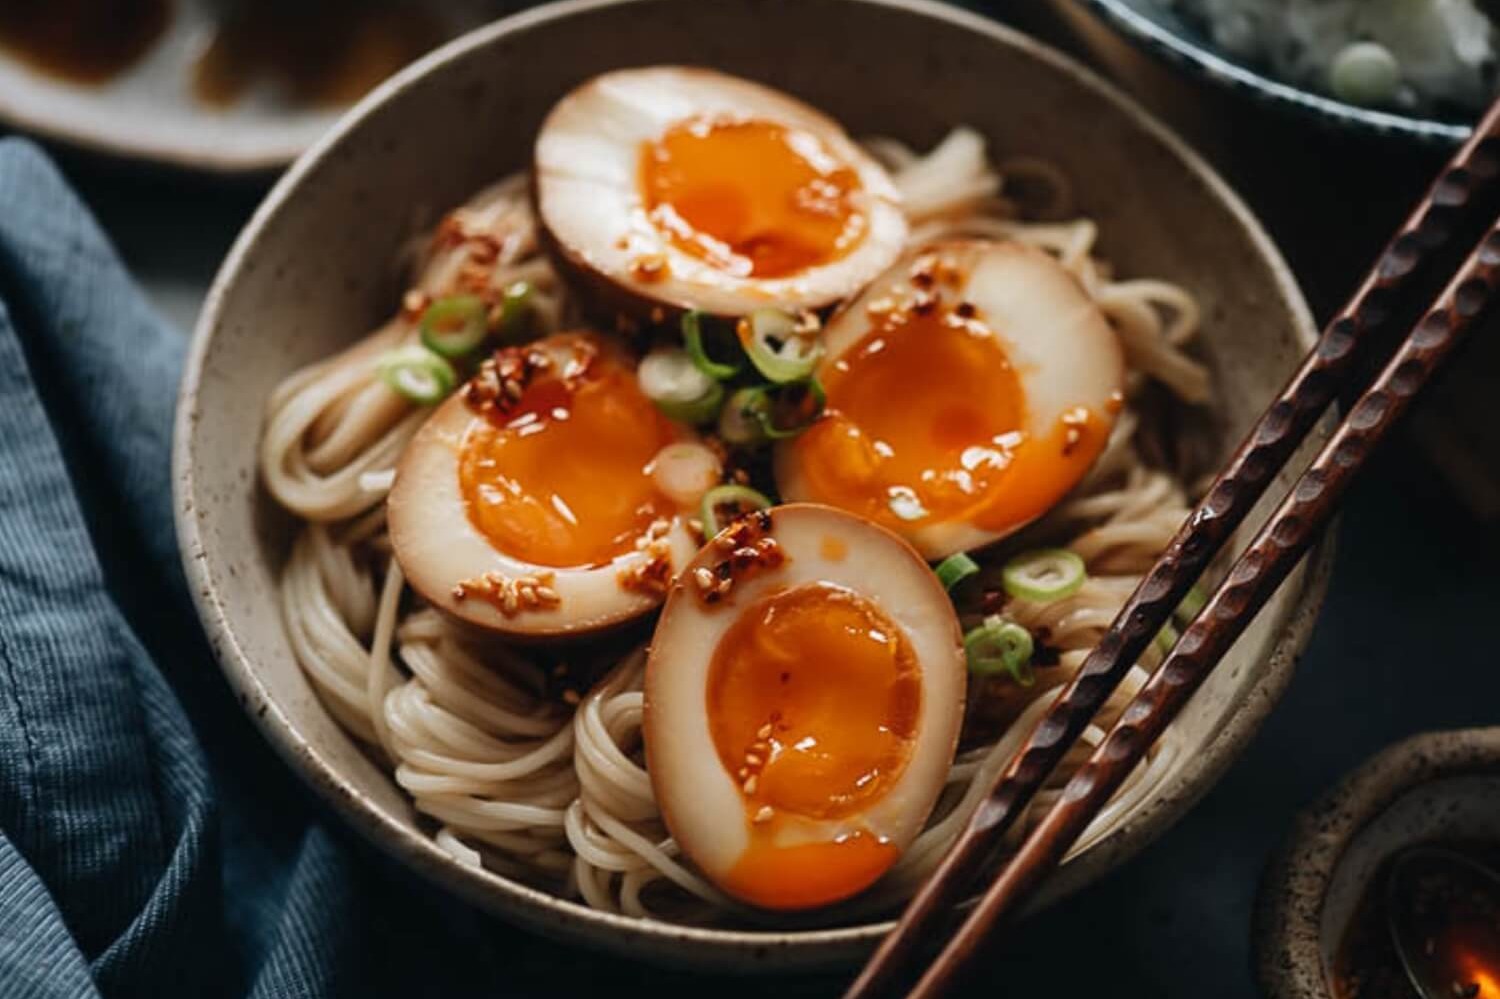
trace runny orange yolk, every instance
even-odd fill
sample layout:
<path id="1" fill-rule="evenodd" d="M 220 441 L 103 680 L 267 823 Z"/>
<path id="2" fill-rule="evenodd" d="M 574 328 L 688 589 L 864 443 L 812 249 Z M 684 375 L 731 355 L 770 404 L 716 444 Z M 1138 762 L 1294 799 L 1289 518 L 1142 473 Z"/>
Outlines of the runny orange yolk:
<path id="1" fill-rule="evenodd" d="M 761 120 L 694 118 L 674 126 L 658 139 L 643 145 L 639 184 L 650 220 L 681 250 L 737 277 L 782 278 L 839 259 L 858 243 L 868 222 L 855 201 L 861 185 L 857 173 L 839 160 L 812 133 Z"/>
<path id="2" fill-rule="evenodd" d="M 828 402 L 824 417 L 794 443 L 793 459 L 804 476 L 812 499 L 845 509 L 899 530 L 931 523 L 964 521 L 986 530 L 1003 531 L 1027 522 L 1053 505 L 1087 470 L 1107 440 L 1107 428 L 1084 408 L 1069 412 L 1043 437 L 1030 436 L 1024 386 L 998 338 L 974 317 L 961 317 L 945 305 L 926 312 L 894 311 L 877 316 L 870 332 L 822 373 Z"/>
<path id="3" fill-rule="evenodd" d="M 855 820 L 888 792 L 907 764 L 917 731 L 921 699 L 920 667 L 906 633 L 871 602 L 851 591 L 830 583 L 808 583 L 770 595 L 744 609 L 721 638 L 710 665 L 706 700 L 710 729 L 720 760 L 740 785 L 750 837 L 749 847 L 723 881 L 727 891 L 767 908 L 792 909 L 820 906 L 852 895 L 871 885 L 896 859 L 899 851 L 876 833 L 859 827 Z M 846 828 L 831 839 L 808 837 L 820 821 Z"/>
<path id="4" fill-rule="evenodd" d="M 597 566 L 633 549 L 635 541 L 654 519 L 671 516 L 676 509 L 656 488 L 645 469 L 655 454 L 675 436 L 671 425 L 641 392 L 633 373 L 596 357 L 588 369 L 570 385 L 550 374 L 532 383 L 517 404 L 498 420 L 476 417 L 462 441 L 459 465 L 460 486 L 470 521 L 499 551 L 532 564 L 554 567 Z"/>

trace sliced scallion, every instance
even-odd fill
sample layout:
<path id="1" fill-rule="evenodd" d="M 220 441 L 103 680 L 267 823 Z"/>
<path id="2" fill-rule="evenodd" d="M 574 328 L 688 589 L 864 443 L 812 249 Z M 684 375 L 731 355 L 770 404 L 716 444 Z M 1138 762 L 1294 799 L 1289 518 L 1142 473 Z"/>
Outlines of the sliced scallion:
<path id="1" fill-rule="evenodd" d="M 643 393 L 655 403 L 661 411 L 671 419 L 690 424 L 707 422 L 717 416 L 724 397 L 724 386 L 700 371 L 686 350 L 674 347 L 652 349 L 641 361 L 636 374 Z"/>
<path id="2" fill-rule="evenodd" d="M 1039 549 L 1020 554 L 1006 563 L 1002 571 L 1002 584 L 1007 593 L 1016 598 L 1039 602 L 1058 600 L 1071 595 L 1081 588 L 1087 577 L 1084 560 L 1075 553 L 1064 549 Z"/>
<path id="3" fill-rule="evenodd" d="M 713 537 L 730 522 L 749 513 L 770 508 L 772 504 L 770 499 L 758 491 L 746 486 L 727 484 L 710 489 L 703 497 L 700 506 L 700 517 L 706 537 Z"/>
<path id="4" fill-rule="evenodd" d="M 428 306 L 420 321 L 421 341 L 428 349 L 446 358 L 461 358 L 475 351 L 483 342 L 487 333 L 486 322 L 487 307 L 483 299 L 473 295 L 454 295 L 438 299 Z"/>
<path id="5" fill-rule="evenodd" d="M 1034 645 L 1031 634 L 1021 625 L 997 615 L 992 615 L 964 635 L 964 647 L 969 671 L 977 675 L 1007 674 L 1020 686 L 1030 686 L 1036 677 L 1031 667 Z"/>
<path id="6" fill-rule="evenodd" d="M 951 590 L 964 580 L 976 574 L 980 571 L 978 564 L 969 556 L 965 553 L 960 552 L 945 559 L 936 566 L 934 571 L 940 582 L 946 590 Z"/>
<path id="7" fill-rule="evenodd" d="M 533 303 L 534 289 L 528 281 L 516 281 L 506 287 L 500 306 L 497 330 L 501 339 L 507 342 L 518 342 L 529 338 L 533 325 L 535 312 Z"/>
<path id="8" fill-rule="evenodd" d="M 1195 584 L 1184 597 L 1174 612 L 1174 615 L 1179 622 L 1185 625 L 1190 623 L 1202 612 L 1207 602 L 1207 595 L 1201 586 Z"/>
<path id="9" fill-rule="evenodd" d="M 819 381 L 815 377 L 802 381 L 760 388 L 761 401 L 750 407 L 751 416 L 759 423 L 762 434 L 768 439 L 777 440 L 795 437 L 809 428 L 821 415 L 826 403 L 826 395 Z"/>
<path id="10" fill-rule="evenodd" d="M 737 329 L 739 341 L 753 365 L 766 379 L 776 384 L 795 382 L 809 377 L 822 357 L 823 348 L 815 329 L 806 329 L 801 326 L 796 316 L 776 308 L 761 308 L 740 319 Z"/>
<path id="11" fill-rule="evenodd" d="M 440 355 L 419 344 L 413 344 L 387 352 L 377 361 L 377 374 L 386 385 L 409 401 L 422 405 L 432 405 L 442 400 L 454 387 L 457 377 L 452 365 Z"/>
<path id="12" fill-rule="evenodd" d="M 733 378 L 739 373 L 741 365 L 737 363 L 732 364 L 716 361 L 709 357 L 705 346 L 702 325 L 702 314 L 694 309 L 683 314 L 681 321 L 681 330 L 686 350 L 699 370 L 709 377 L 721 381 Z"/>
<path id="13" fill-rule="evenodd" d="M 1153 641 L 1163 657 L 1168 656 L 1181 637 L 1175 626 L 1169 622 L 1163 626 L 1154 638 Z"/>
<path id="14" fill-rule="evenodd" d="M 740 388 L 732 393 L 721 410 L 718 427 L 719 435 L 728 443 L 741 446 L 752 445 L 765 439 L 760 423 L 754 414 L 757 408 L 764 405 L 765 394 L 763 389 L 758 387 Z"/>

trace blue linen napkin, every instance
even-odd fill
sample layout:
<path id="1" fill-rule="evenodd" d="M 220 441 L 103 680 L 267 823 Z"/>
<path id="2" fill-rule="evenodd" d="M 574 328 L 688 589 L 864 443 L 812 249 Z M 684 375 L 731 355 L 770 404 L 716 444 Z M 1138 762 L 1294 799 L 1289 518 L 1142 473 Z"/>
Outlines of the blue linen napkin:
<path id="1" fill-rule="evenodd" d="M 442 995 L 482 987 L 490 994 L 547 993 L 566 952 L 507 929 L 417 884 L 322 823 L 321 814 L 246 722 L 213 663 L 189 603 L 172 530 L 169 460 L 172 413 L 186 339 L 157 319 L 125 274 L 101 232 L 46 158 L 24 140 L 0 140 L 0 997 Z M 593 976 L 572 970 L 573 987 Z"/>

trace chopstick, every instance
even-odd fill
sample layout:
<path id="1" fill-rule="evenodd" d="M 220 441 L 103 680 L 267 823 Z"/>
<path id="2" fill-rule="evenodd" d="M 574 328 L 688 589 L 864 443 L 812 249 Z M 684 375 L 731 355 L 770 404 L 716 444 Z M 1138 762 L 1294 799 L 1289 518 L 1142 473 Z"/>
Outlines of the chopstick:
<path id="1" fill-rule="evenodd" d="M 951 910 L 963 901 L 1033 797 L 1181 602 L 1209 562 L 1235 531 L 1332 401 L 1376 358 L 1402 298 L 1412 296 L 1422 265 L 1454 244 L 1465 217 L 1500 190 L 1500 107 L 1497 101 L 1394 236 L 1348 304 L 1326 327 L 1312 351 L 1257 422 L 1151 571 L 1143 579 L 1090 655 L 1002 771 L 953 846 L 844 996 L 861 999 L 898 991 L 912 975 L 923 942 L 939 934 Z M 985 934 L 1051 870 L 1292 567 L 1322 527 L 1353 474 L 1491 297 L 1500 260 L 1500 236 L 1492 228 L 1361 399 L 1165 660 L 1047 815 L 1001 872 L 964 925 L 921 979 L 913 995 L 936 996 L 968 968 Z"/>
<path id="2" fill-rule="evenodd" d="M 1336 510 L 1339 499 L 1376 446 L 1398 422 L 1415 395 L 1492 300 L 1500 283 L 1500 225 L 1498 221 L 1370 387 L 1361 397 L 1233 567 L 1163 663 L 1126 707 L 1107 737 L 1067 783 L 1060 798 L 1007 863 L 974 910 L 910 995 L 924 998 L 942 994 L 971 961 L 990 930 L 1032 892 L 1062 858 L 1305 553 Z"/>

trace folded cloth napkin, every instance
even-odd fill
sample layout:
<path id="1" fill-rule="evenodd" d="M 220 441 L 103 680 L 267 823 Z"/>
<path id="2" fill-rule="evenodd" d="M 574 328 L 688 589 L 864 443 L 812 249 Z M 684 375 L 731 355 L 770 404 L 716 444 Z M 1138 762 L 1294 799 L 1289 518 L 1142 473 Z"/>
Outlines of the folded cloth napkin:
<path id="1" fill-rule="evenodd" d="M 157 319 L 128 279 L 97 226 L 44 156 L 28 143 L 0 140 L 0 997 L 380 996 L 584 994 L 605 978 L 614 989 L 672 992 L 704 984 L 541 942 L 436 894 L 324 823 L 319 809 L 251 729 L 216 669 L 191 608 L 174 541 L 169 465 L 172 412 L 186 338 Z"/>

